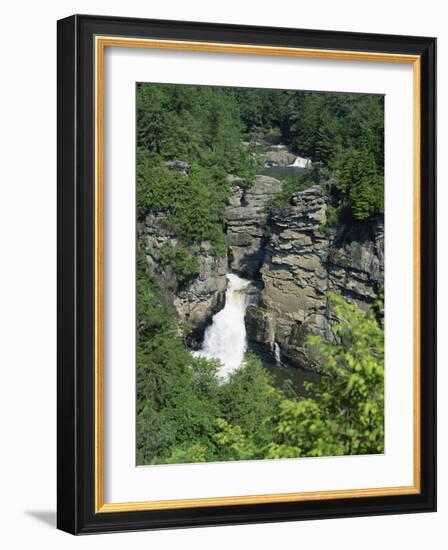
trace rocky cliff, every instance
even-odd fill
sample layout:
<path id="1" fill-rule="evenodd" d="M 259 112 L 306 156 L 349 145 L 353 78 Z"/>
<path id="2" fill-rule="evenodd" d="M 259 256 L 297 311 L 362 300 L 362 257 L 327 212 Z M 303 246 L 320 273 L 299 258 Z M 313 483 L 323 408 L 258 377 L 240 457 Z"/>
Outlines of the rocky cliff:
<path id="1" fill-rule="evenodd" d="M 232 193 L 226 213 L 229 262 L 231 269 L 243 277 L 254 280 L 258 275 L 264 259 L 266 245 L 269 232 L 269 227 L 267 223 L 269 212 L 267 205 L 273 195 L 281 190 L 281 182 L 274 178 L 262 175 L 257 175 L 253 183 L 249 186 L 242 180 L 233 176 L 228 176 L 232 187 Z"/>
<path id="2" fill-rule="evenodd" d="M 194 254 L 197 261 L 197 273 L 185 284 L 179 284 L 179 278 L 174 268 L 172 259 L 179 247 L 185 248 L 185 244 L 180 242 L 174 230 L 170 228 L 164 213 L 149 213 L 146 217 L 145 230 L 145 254 L 150 271 L 156 275 L 160 284 L 174 306 L 178 320 L 191 347 L 200 346 L 204 331 L 214 315 L 224 304 L 224 299 L 227 282 L 226 275 L 230 264 L 232 270 L 249 279 L 259 278 L 266 247 L 266 240 L 269 230 L 267 222 L 268 214 L 267 204 L 272 195 L 281 190 L 281 183 L 273 178 L 258 174 L 252 184 L 248 185 L 243 179 L 233 176 L 228 177 L 232 191 L 226 213 L 227 219 L 228 256 L 219 257 L 214 254 L 209 242 L 205 241 L 195 247 Z M 167 167 L 180 173 L 187 173 L 189 169 L 188 164 L 178 160 L 166 162 Z M 187 247 L 188 252 L 192 252 L 192 247 Z M 251 287 L 252 293 L 257 290 Z M 167 250 L 170 256 L 167 260 Z"/>
<path id="3" fill-rule="evenodd" d="M 249 340 L 253 346 L 266 353 L 273 353 L 275 342 L 279 346 L 283 360 L 303 368 L 314 368 L 314 359 L 305 347 L 305 340 L 309 334 L 317 334 L 332 339 L 327 293 L 330 291 L 338 293 L 365 309 L 373 302 L 383 281 L 383 249 L 384 231 L 382 219 L 356 224 L 340 225 L 330 230 L 325 227 L 327 203 L 320 187 L 315 186 L 293 195 L 290 208 L 271 208 L 269 222 L 269 236 L 266 241 L 262 266 L 260 270 L 263 285 L 259 306 L 248 306 L 246 316 L 246 324 Z"/>
<path id="4" fill-rule="evenodd" d="M 148 213 L 144 230 L 146 258 L 151 271 L 156 275 L 175 309 L 179 323 L 191 347 L 197 347 L 201 344 L 204 331 L 215 313 L 223 307 L 227 282 L 226 273 L 230 270 L 256 283 L 250 287 L 250 304 L 247 308 L 245 321 L 249 345 L 263 354 L 272 356 L 277 343 L 283 362 L 307 369 L 315 368 L 314 356 L 305 346 L 307 335 L 316 334 L 332 339 L 331 323 L 327 293 L 336 292 L 365 310 L 376 298 L 383 283 L 384 263 L 384 228 L 381 216 L 369 222 L 338 225 L 330 228 L 326 226 L 327 200 L 320 186 L 314 186 L 293 195 L 289 207 L 272 206 L 272 197 L 281 190 L 282 183 L 273 177 L 258 175 L 250 185 L 237 176 L 228 176 L 232 191 L 226 208 L 228 252 L 224 257 L 215 256 L 209 242 L 204 241 L 186 250 L 196 258 L 196 273 L 181 284 L 172 262 L 166 260 L 166 250 L 173 256 L 179 247 L 185 247 L 169 227 L 164 214 Z M 180 161 L 173 161 L 169 168 L 184 173 L 189 167 Z"/>
<path id="5" fill-rule="evenodd" d="M 145 252 L 148 265 L 152 273 L 156 274 L 163 289 L 174 306 L 179 323 L 192 347 L 197 347 L 202 340 L 204 330 L 214 314 L 223 306 L 226 286 L 227 257 L 216 256 L 212 251 L 210 243 L 206 241 L 201 242 L 194 252 L 197 263 L 197 274 L 184 284 L 179 284 L 179 280 L 172 263 L 165 260 L 167 248 L 175 254 L 177 248 L 182 246 L 175 233 L 166 222 L 166 215 L 149 213 L 146 218 L 145 231 Z"/>

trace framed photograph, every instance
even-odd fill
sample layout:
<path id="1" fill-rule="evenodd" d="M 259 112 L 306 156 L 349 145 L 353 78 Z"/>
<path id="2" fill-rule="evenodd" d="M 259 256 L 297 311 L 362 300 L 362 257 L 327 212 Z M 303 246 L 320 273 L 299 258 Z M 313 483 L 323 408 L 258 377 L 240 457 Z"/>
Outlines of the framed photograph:
<path id="1" fill-rule="evenodd" d="M 72 534 L 435 511 L 436 505 L 435 424 L 436 398 L 435 105 L 436 39 L 430 38 L 74 15 L 58 22 L 58 527 Z"/>

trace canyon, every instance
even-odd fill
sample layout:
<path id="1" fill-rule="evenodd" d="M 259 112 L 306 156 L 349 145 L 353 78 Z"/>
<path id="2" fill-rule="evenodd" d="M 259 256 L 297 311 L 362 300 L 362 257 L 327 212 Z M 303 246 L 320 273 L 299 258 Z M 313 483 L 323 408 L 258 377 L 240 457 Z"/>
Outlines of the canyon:
<path id="1" fill-rule="evenodd" d="M 309 335 L 320 335 L 330 340 L 335 339 L 331 329 L 333 322 L 328 293 L 337 293 L 366 311 L 373 305 L 384 283 L 384 216 L 378 215 L 368 221 L 332 224 L 327 223 L 329 200 L 324 190 L 317 184 L 293 194 L 287 206 L 275 206 L 273 199 L 282 190 L 282 180 L 260 173 L 251 183 L 232 175 L 227 177 L 231 190 L 226 211 L 227 253 L 221 256 L 216 255 L 207 240 L 197 244 L 194 251 L 197 262 L 197 273 L 185 284 L 179 285 L 172 265 L 162 260 L 164 247 L 168 244 L 175 248 L 179 245 L 177 234 L 165 223 L 163 214 L 148 213 L 145 223 L 145 253 L 150 270 L 157 275 L 175 310 L 180 328 L 190 348 L 204 352 L 212 327 L 221 332 L 223 327 L 216 318 L 225 307 L 230 273 L 248 281 L 244 286 L 244 300 L 239 300 L 240 310 L 239 321 L 243 339 L 239 346 L 248 347 L 271 361 L 311 371 L 318 370 L 318 358 L 306 341 Z M 281 149 L 267 157 L 288 166 L 295 162 L 289 153 Z M 185 165 L 173 160 L 171 170 L 186 170 Z"/>

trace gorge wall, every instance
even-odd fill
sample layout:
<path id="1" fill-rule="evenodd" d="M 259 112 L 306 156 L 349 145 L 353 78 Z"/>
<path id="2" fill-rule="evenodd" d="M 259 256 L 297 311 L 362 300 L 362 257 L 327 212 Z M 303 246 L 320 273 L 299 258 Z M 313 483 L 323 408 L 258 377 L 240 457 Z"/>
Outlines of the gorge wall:
<path id="1" fill-rule="evenodd" d="M 327 203 L 320 187 L 315 186 L 293 195 L 290 208 L 271 207 L 269 222 L 270 235 L 267 240 L 260 272 L 262 283 L 259 304 L 248 306 L 246 316 L 246 325 L 249 340 L 264 353 L 274 353 L 275 343 L 279 346 L 282 359 L 288 363 L 306 369 L 315 369 L 315 359 L 305 346 L 307 335 L 316 334 L 332 340 L 331 319 L 327 294 L 331 291 L 337 293 L 366 311 L 376 298 L 383 281 L 384 226 L 381 219 L 355 224 L 338 225 L 330 229 L 325 226 Z"/>
<path id="2" fill-rule="evenodd" d="M 273 177 L 258 175 L 250 186 L 240 178 L 228 176 L 232 191 L 226 212 L 228 249 L 227 255 L 220 257 L 213 254 L 210 243 L 204 241 L 196 248 L 197 274 L 186 284 L 179 287 L 176 281 L 176 274 L 170 262 L 163 262 L 163 251 L 167 244 L 175 248 L 179 243 L 174 232 L 167 228 L 162 215 L 148 214 L 145 227 L 146 258 L 151 271 L 158 276 L 176 311 L 190 347 L 197 348 L 201 343 L 205 327 L 209 324 L 213 315 L 223 307 L 226 284 L 226 272 L 231 271 L 255 282 L 251 290 L 253 297 L 246 311 L 245 321 L 249 346 L 272 358 L 277 344 L 284 362 L 305 369 L 313 369 L 317 366 L 311 351 L 305 347 L 306 337 L 313 333 L 332 339 L 330 312 L 327 293 L 331 291 L 339 294 L 363 309 L 368 309 L 377 296 L 383 283 L 384 263 L 384 225 L 381 215 L 367 222 L 326 226 L 328 204 L 325 194 L 319 186 L 314 186 L 293 195 L 289 207 L 271 206 L 273 196 L 281 190 L 281 182 Z"/>
<path id="3" fill-rule="evenodd" d="M 180 243 L 175 231 L 166 224 L 166 215 L 149 213 L 146 218 L 145 227 L 145 253 L 149 269 L 157 278 L 163 292 L 174 307 L 181 332 L 185 335 L 190 346 L 194 348 L 200 346 L 205 328 L 210 322 L 214 314 L 223 307 L 225 292 L 227 284 L 226 274 L 228 270 L 228 263 L 227 256 L 220 257 L 215 255 L 209 242 L 205 241 L 201 242 L 195 251 L 195 256 L 197 260 L 197 273 L 193 279 L 186 284 L 179 284 L 178 276 L 172 262 L 164 260 L 164 252 L 169 246 L 169 250 L 176 250 Z"/>
<path id="4" fill-rule="evenodd" d="M 226 211 L 229 264 L 231 270 L 236 272 L 244 278 L 253 279 L 257 277 L 264 261 L 265 250 L 269 239 L 270 229 L 268 222 L 269 216 L 268 202 L 274 194 L 281 191 L 281 182 L 274 178 L 262 175 L 257 175 L 253 183 L 249 186 L 242 180 L 233 176 L 229 176 L 229 180 L 232 186 L 232 194 L 229 200 L 229 205 Z"/>

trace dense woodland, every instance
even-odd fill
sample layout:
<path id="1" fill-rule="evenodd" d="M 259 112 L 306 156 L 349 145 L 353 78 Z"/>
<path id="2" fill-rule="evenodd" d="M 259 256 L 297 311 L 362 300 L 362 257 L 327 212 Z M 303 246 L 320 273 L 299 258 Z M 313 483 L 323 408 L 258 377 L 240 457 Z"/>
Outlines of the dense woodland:
<path id="1" fill-rule="evenodd" d="M 320 350 L 322 376 L 319 383 L 308 385 L 307 397 L 299 397 L 291 386 L 276 387 L 256 355 L 248 353 L 244 364 L 224 385 L 217 380 L 217 362 L 192 356 L 177 325 L 172 307 L 160 287 L 158 279 L 148 270 L 141 234 L 138 230 L 137 301 L 138 334 L 137 343 L 137 464 L 148 464 L 376 453 L 383 452 L 383 389 L 384 367 L 383 330 L 374 313 L 364 313 L 334 294 L 331 299 L 337 323 L 334 328 L 337 344 L 315 337 L 308 344 Z M 362 222 L 383 211 L 383 97 L 370 95 L 141 84 L 137 90 L 137 223 L 142 224 L 148 212 L 165 212 L 168 223 L 185 245 L 165 252 L 176 272 L 179 285 L 186 284 L 197 272 L 194 244 L 209 240 L 216 255 L 226 254 L 225 207 L 230 191 L 227 174 L 239 175 L 249 185 L 260 168 L 258 157 L 247 143 L 251 136 L 286 145 L 296 154 L 311 158 L 314 168 L 300 177 L 287 180 L 275 201 L 286 206 L 293 192 L 316 183 L 324 188 L 332 205 L 331 224 L 347 220 Z M 187 176 L 168 170 L 164 163 L 171 159 L 180 159 L 192 165 Z"/>

